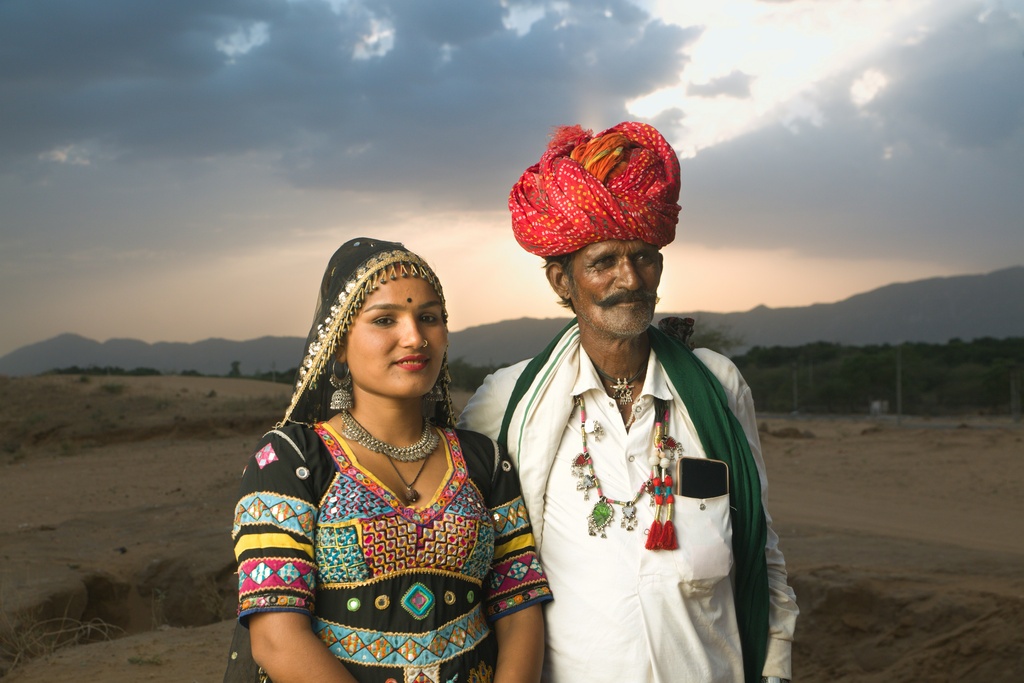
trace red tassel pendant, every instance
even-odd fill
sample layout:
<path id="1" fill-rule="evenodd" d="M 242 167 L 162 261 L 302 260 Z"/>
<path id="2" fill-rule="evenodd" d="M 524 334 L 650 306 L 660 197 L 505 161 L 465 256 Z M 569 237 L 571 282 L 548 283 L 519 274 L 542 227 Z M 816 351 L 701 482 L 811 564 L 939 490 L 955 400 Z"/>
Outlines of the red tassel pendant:
<path id="1" fill-rule="evenodd" d="M 674 497 L 670 490 L 665 496 L 665 519 L 661 541 L 660 549 L 673 550 L 678 548 L 678 544 L 673 521 Z"/>
<path id="2" fill-rule="evenodd" d="M 656 518 L 649 531 L 647 539 L 645 543 L 645 548 L 649 550 L 655 550 L 659 548 L 662 540 L 663 531 L 661 522 Z"/>
<path id="3" fill-rule="evenodd" d="M 673 521 L 670 519 L 664 523 L 660 549 L 673 550 L 678 548 L 678 544 Z"/>

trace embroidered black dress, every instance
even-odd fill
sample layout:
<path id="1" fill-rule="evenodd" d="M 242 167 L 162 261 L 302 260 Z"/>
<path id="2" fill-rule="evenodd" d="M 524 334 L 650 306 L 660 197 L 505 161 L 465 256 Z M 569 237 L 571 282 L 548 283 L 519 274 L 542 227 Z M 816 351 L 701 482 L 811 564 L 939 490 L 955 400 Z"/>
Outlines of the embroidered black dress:
<path id="1" fill-rule="evenodd" d="M 239 620 L 263 611 L 292 611 L 310 614 L 312 629 L 358 680 L 383 682 L 480 683 L 492 681 L 497 647 L 490 623 L 518 609 L 552 599 L 536 555 L 533 538 L 515 471 L 506 457 L 497 458 L 492 441 L 474 432 L 442 430 L 449 467 L 441 488 L 426 508 L 410 509 L 354 459 L 344 440 L 323 422 L 312 429 L 294 424 L 266 435 L 244 472 L 241 498 L 235 512 L 233 536 L 239 567 Z"/>

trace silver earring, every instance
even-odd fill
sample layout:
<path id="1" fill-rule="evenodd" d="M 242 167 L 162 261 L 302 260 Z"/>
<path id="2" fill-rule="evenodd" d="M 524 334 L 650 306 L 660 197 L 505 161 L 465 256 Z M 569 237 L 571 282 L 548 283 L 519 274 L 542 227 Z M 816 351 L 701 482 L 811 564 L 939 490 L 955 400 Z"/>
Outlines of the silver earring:
<path id="1" fill-rule="evenodd" d="M 352 384 L 352 377 L 347 365 L 345 365 L 345 372 L 344 376 L 339 378 L 333 371 L 330 376 L 330 384 L 337 390 L 331 395 L 330 409 L 335 411 L 348 410 L 353 407 Z"/>
<path id="2" fill-rule="evenodd" d="M 440 376 L 429 392 L 422 397 L 423 411 L 424 415 L 431 419 L 435 416 L 436 404 L 444 400 L 444 392 L 442 386 L 442 381 Z"/>

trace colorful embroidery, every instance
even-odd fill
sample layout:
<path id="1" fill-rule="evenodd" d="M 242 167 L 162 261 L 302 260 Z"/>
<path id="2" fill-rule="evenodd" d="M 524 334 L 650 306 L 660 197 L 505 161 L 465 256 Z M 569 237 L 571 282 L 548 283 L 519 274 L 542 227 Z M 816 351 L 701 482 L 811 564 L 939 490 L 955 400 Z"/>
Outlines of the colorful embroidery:
<path id="1" fill-rule="evenodd" d="M 248 483 L 262 490 L 249 489 L 236 509 L 236 552 L 239 559 L 240 611 L 283 610 L 312 612 L 314 631 L 345 665 L 399 668 L 382 674 L 401 681 L 442 682 L 440 664 L 455 665 L 446 677 L 478 683 L 493 682 L 489 618 L 550 598 L 538 574 L 524 506 L 515 481 L 499 469 L 486 500 L 477 482 L 469 478 L 467 459 L 453 431 L 445 430 L 450 467 L 447 478 L 426 509 L 406 508 L 375 476 L 356 466 L 346 442 L 324 425 L 314 428 L 325 448 L 310 457 L 328 457 L 328 472 L 315 468 L 310 479 L 323 489 L 309 502 L 272 492 L 273 482 L 281 482 L 281 490 L 303 496 L 290 467 L 272 468 L 262 475 L 250 467 Z M 364 628 L 373 623 L 386 624 L 403 632 L 385 632 Z M 511 502 L 495 507 L 491 505 L 512 498 Z M 478 461 L 474 455 L 474 477 Z"/>
<path id="2" fill-rule="evenodd" d="M 285 558 L 253 558 L 240 562 L 238 572 L 240 596 L 259 590 L 280 589 L 292 589 L 311 594 L 315 591 L 316 575 L 315 566 L 310 562 Z"/>
<path id="3" fill-rule="evenodd" d="M 534 553 L 530 552 L 497 564 L 493 569 L 490 578 L 490 588 L 493 594 L 497 595 L 514 590 L 523 584 L 541 580 L 545 578 L 539 561 Z"/>
<path id="4" fill-rule="evenodd" d="M 440 683 L 440 667 L 437 665 L 415 669 L 417 668 L 407 668 L 405 672 L 405 679 L 406 683 Z"/>
<path id="5" fill-rule="evenodd" d="M 372 576 L 380 576 L 394 571 L 407 569 L 416 566 L 417 527 L 395 513 L 382 518 L 367 520 L 363 526 L 363 537 L 364 555 Z"/>
<path id="6" fill-rule="evenodd" d="M 503 613 L 520 607 L 541 599 L 547 600 L 551 598 L 551 590 L 545 585 L 532 588 L 528 590 L 490 603 L 487 608 L 487 614 L 488 618 L 494 617 Z"/>
<path id="7" fill-rule="evenodd" d="M 370 576 L 370 571 L 365 560 L 360 542 L 358 529 L 355 525 L 335 526 L 322 526 L 317 526 L 315 547 L 314 551 L 321 582 L 323 586 L 340 583 L 353 583 L 367 580 Z"/>
<path id="8" fill-rule="evenodd" d="M 270 524 L 287 531 L 301 535 L 311 542 L 315 516 L 314 508 L 307 502 L 266 492 L 259 492 L 242 498 L 236 506 L 234 523 L 233 536 L 237 536 L 242 526 L 256 524 Z"/>
<path id="9" fill-rule="evenodd" d="M 452 475 L 430 507 L 420 509 L 408 508 L 390 491 L 374 478 L 352 463 L 343 445 L 325 423 L 316 424 L 315 430 L 329 451 L 339 471 L 343 476 L 356 481 L 382 499 L 400 515 L 417 524 L 425 524 L 450 506 L 454 498 L 468 478 L 468 471 L 457 436 L 452 428 L 443 431 L 451 456 Z"/>
<path id="10" fill-rule="evenodd" d="M 473 550 L 479 542 L 476 531 L 480 527 L 478 520 L 455 515 L 445 514 L 431 525 L 422 529 L 422 549 L 417 554 L 417 565 L 428 566 L 461 572 L 467 564 Z M 485 574 L 473 574 L 480 579 Z M 484 573 L 488 567 L 484 566 Z"/>
<path id="11" fill-rule="evenodd" d="M 493 679 L 494 671 L 492 667 L 488 665 L 485 661 L 481 661 L 476 668 L 470 670 L 467 680 L 468 683 L 492 683 Z"/>
<path id="12" fill-rule="evenodd" d="M 314 619 L 314 631 L 339 659 L 358 663 L 425 667 L 451 659 L 471 650 L 490 632 L 481 610 L 478 606 L 467 614 L 440 627 L 437 631 L 420 634 L 392 633 L 352 628 L 318 619 Z"/>
<path id="13" fill-rule="evenodd" d="M 260 596 L 247 597 L 240 600 L 238 610 L 239 615 L 252 611 L 265 611 L 295 609 L 300 609 L 312 612 L 312 605 L 310 601 L 301 597 L 285 595 L 258 595 Z"/>
<path id="14" fill-rule="evenodd" d="M 276 453 L 271 444 L 268 443 L 260 450 L 254 456 L 258 465 L 261 470 L 270 464 L 278 460 Z"/>
<path id="15" fill-rule="evenodd" d="M 357 481 L 344 475 L 336 476 L 320 509 L 318 517 L 318 524 L 336 524 L 369 518 L 379 517 L 392 513 L 393 509 L 389 504 Z"/>
<path id="16" fill-rule="evenodd" d="M 435 602 L 435 598 L 433 594 L 426 586 L 421 583 L 417 582 L 406 592 L 402 599 L 401 603 L 404 609 L 416 619 L 421 620 L 425 618 L 433 608 Z"/>
<path id="17" fill-rule="evenodd" d="M 356 583 L 397 571 L 418 568 L 444 569 L 482 580 L 491 568 L 494 531 L 479 522 L 488 515 L 487 508 L 476 486 L 459 484 L 466 480 L 464 460 L 458 442 L 449 443 L 455 471 L 438 504 L 412 515 L 409 509 L 396 510 L 393 496 L 378 482 L 351 463 L 340 441 L 326 428 L 317 431 L 330 451 L 339 470 L 320 508 L 317 531 L 317 558 L 323 558 L 321 569 L 322 585 Z M 360 537 L 355 539 L 353 531 L 342 532 L 338 522 L 360 521 Z"/>
<path id="18" fill-rule="evenodd" d="M 504 536 L 520 530 L 528 525 L 528 513 L 524 502 L 521 495 L 509 503 L 492 509 L 492 517 L 494 521 L 495 530 L 498 537 Z"/>

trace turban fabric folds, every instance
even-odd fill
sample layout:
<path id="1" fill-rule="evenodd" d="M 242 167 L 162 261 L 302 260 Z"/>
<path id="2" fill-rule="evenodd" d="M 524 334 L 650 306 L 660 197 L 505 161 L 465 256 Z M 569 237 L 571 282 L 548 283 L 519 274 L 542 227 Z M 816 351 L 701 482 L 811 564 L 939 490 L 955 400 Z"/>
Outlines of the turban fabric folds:
<path id="1" fill-rule="evenodd" d="M 567 254 L 593 243 L 610 239 L 643 241 L 661 248 L 674 240 L 679 211 L 679 163 L 673 148 L 653 126 L 637 122 L 623 122 L 595 136 L 577 125 L 558 128 L 540 161 L 526 170 L 511 190 L 509 201 L 514 236 L 522 247 L 533 254 L 546 257 Z"/>

